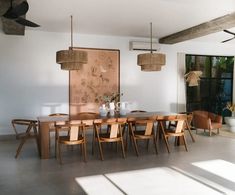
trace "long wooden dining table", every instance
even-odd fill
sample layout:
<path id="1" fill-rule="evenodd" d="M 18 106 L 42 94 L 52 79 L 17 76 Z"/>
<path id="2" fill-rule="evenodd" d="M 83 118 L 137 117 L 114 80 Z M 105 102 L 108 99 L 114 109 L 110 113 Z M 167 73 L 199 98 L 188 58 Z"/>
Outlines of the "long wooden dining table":
<path id="1" fill-rule="evenodd" d="M 80 121 L 86 123 L 87 121 L 91 122 L 98 119 L 102 120 L 113 119 L 118 119 L 125 118 L 128 120 L 129 118 L 133 119 L 134 118 L 138 119 L 143 118 L 150 117 L 163 118 L 168 116 L 177 115 L 179 115 L 176 113 L 164 112 L 158 111 L 160 112 L 147 112 L 129 113 L 125 115 L 120 115 L 116 114 L 115 116 L 108 116 L 104 117 L 97 114 L 96 116 L 91 118 L 78 116 L 40 116 L 36 119 L 38 119 L 39 129 L 39 137 L 40 153 L 41 159 L 49 159 L 50 157 L 50 125 L 56 122 L 61 121 L 59 122 L 66 121 L 72 121 L 70 120 L 76 121 Z M 192 139 L 194 138 L 191 135 Z"/>

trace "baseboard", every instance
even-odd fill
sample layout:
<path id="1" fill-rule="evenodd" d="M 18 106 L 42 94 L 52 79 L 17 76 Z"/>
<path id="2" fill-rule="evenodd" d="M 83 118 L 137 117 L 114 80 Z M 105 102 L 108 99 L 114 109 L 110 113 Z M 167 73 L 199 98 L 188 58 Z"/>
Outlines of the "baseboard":
<path id="1" fill-rule="evenodd" d="M 0 141 L 14 140 L 16 139 L 15 134 L 9 134 L 7 135 L 3 134 L 5 135 L 0 135 Z"/>

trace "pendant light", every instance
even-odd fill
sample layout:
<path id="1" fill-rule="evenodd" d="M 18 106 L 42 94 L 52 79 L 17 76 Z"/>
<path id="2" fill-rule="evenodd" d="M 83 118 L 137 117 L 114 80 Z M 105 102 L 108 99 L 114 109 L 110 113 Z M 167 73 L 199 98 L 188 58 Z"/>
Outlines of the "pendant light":
<path id="1" fill-rule="evenodd" d="M 186 82 L 188 82 L 188 86 L 191 87 L 200 85 L 199 84 L 201 74 L 202 76 L 202 71 L 191 71 L 184 75 L 185 79 L 186 77 Z"/>
<path id="2" fill-rule="evenodd" d="M 56 62 L 59 64 L 61 64 L 61 69 L 64 70 L 78 70 L 82 69 L 83 64 L 86 64 L 88 60 L 87 52 L 86 51 L 78 50 L 73 50 L 73 18 L 71 14 L 71 45 L 68 50 L 61 50 L 56 52 Z"/>
<path id="3" fill-rule="evenodd" d="M 150 53 L 139 54 L 137 57 L 137 63 L 140 67 L 141 65 L 141 71 L 160 71 L 162 66 L 165 65 L 165 54 L 159 53 L 153 53 L 152 44 L 152 23 L 150 23 L 150 49 Z"/>

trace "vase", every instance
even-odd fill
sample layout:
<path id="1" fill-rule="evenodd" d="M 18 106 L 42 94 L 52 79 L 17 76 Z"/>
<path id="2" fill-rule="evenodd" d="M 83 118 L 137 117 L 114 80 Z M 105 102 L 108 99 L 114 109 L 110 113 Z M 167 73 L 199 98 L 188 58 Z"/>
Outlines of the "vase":
<path id="1" fill-rule="evenodd" d="M 99 112 L 100 116 L 106 116 L 107 114 L 107 109 L 104 103 L 99 109 Z"/>
<path id="2" fill-rule="evenodd" d="M 230 116 L 235 117 L 235 111 L 232 111 L 232 115 Z"/>

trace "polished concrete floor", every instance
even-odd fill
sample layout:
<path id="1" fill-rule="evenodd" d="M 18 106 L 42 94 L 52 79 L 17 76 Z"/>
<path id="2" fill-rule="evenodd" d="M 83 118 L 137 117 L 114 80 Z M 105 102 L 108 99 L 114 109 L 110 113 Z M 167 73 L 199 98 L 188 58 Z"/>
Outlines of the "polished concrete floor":
<path id="1" fill-rule="evenodd" d="M 202 134 L 194 135 L 197 142 L 193 143 L 188 134 L 187 139 L 189 152 L 186 152 L 183 146 L 174 146 L 173 141 L 170 143 L 171 149 L 171 154 L 167 153 L 164 143 L 160 141 L 159 146 L 159 154 L 156 156 L 152 142 L 147 152 L 145 143 L 139 143 L 140 152 L 140 156 L 137 158 L 131 145 L 130 144 L 124 160 L 122 157 L 121 150 L 116 151 L 115 145 L 109 145 L 104 148 L 104 161 L 100 160 L 98 151 L 97 149 L 94 156 L 91 155 L 90 138 L 88 140 L 88 162 L 84 164 L 79 148 L 69 149 L 65 147 L 63 151 L 63 160 L 64 164 L 60 165 L 57 160 L 53 157 L 53 144 L 51 149 L 52 158 L 47 160 L 41 160 L 38 156 L 35 141 L 30 139 L 25 145 L 18 159 L 14 159 L 15 151 L 19 142 L 13 139 L 1 138 L 0 141 L 0 194 L 5 195 L 7 194 L 12 195 L 17 194 L 32 195 L 41 194 L 46 195 L 61 194 L 65 195 L 76 194 L 90 194 L 89 188 L 98 189 L 92 194 L 112 194 L 109 187 L 98 180 L 87 180 L 89 185 L 82 185 L 81 178 L 86 178 L 86 176 L 104 176 L 113 186 L 114 190 L 119 191 L 117 194 L 132 194 L 131 188 L 134 184 L 140 190 L 133 194 L 177 194 L 177 189 L 173 187 L 174 179 L 181 178 L 188 180 L 193 181 L 190 187 L 191 194 L 197 194 L 198 185 L 204 186 L 210 190 L 211 194 L 235 194 L 235 139 L 214 135 L 212 137 Z M 142 176 L 147 178 L 151 176 L 148 182 L 139 180 Z M 127 179 L 123 184 L 120 178 L 128 178 L 132 175 L 131 180 Z M 187 188 L 186 184 L 182 181 L 182 189 Z M 162 186 L 156 190 L 153 188 L 158 185 Z M 101 189 L 95 187 L 103 184 Z M 153 189 L 148 191 L 148 185 Z M 166 182 L 160 183 L 168 178 Z M 162 178 L 167 174 L 167 178 Z"/>

